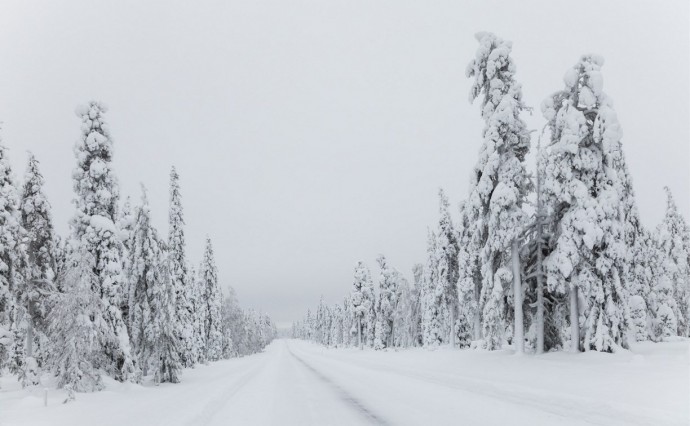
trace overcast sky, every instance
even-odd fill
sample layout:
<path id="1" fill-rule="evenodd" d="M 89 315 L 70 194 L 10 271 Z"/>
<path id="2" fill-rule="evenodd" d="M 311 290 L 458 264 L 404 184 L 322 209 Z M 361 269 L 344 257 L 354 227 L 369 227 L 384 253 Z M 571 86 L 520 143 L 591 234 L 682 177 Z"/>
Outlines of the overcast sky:
<path id="1" fill-rule="evenodd" d="M 155 224 L 166 234 L 169 168 L 174 164 L 180 173 L 187 227 L 188 255 L 195 264 L 200 260 L 205 233 L 213 239 L 221 284 L 234 286 L 242 304 L 267 311 L 277 322 L 286 323 L 298 318 L 323 295 L 328 303 L 339 301 L 350 289 L 354 264 L 360 258 L 374 267 L 377 253 L 386 253 L 392 265 L 409 276 L 412 265 L 425 259 L 426 228 L 437 220 L 437 189 L 444 186 L 457 216 L 457 206 L 468 190 L 468 179 L 481 142 L 480 106 L 468 104 L 469 81 L 464 71 L 476 48 L 475 31 L 486 30 L 512 41 L 518 79 L 523 85 L 525 100 L 536 112 L 526 119 L 533 130 L 544 126 L 538 105 L 551 93 L 563 87 L 562 77 L 584 52 L 604 55 L 604 89 L 613 100 L 624 132 L 623 142 L 644 225 L 652 227 L 663 218 L 665 202 L 662 186 L 669 185 L 684 216 L 690 217 L 690 15 L 688 1 L 523 1 L 515 2 L 299 0 L 205 1 L 1 1 L 0 6 L 0 119 L 17 177 L 23 177 L 27 149 L 40 159 L 58 233 L 66 234 L 73 209 L 71 171 L 75 163 L 72 148 L 80 132 L 74 107 L 91 99 L 101 100 L 111 108 L 106 117 L 115 140 L 115 167 L 123 193 L 139 199 L 139 181 L 147 185 Z"/>

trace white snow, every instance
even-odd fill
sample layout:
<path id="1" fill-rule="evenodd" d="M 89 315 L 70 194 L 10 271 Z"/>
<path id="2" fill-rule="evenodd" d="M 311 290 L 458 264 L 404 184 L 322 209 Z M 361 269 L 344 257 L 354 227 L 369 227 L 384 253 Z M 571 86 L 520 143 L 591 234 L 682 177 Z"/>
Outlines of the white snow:
<path id="1" fill-rule="evenodd" d="M 181 384 L 144 385 L 122 384 L 105 377 L 106 391 L 89 394 L 77 394 L 77 400 L 63 405 L 66 393 L 50 387 L 47 407 L 43 406 L 43 387 L 23 391 L 11 377 L 0 378 L 0 424 L 4 426 L 37 425 L 228 425 L 324 425 L 343 424 L 448 425 L 452 424 L 573 425 L 590 424 L 613 425 L 687 425 L 690 420 L 690 363 L 688 339 L 681 339 L 671 342 L 634 344 L 631 350 L 613 354 L 591 352 L 578 354 L 559 352 L 535 356 L 516 356 L 510 351 L 451 350 L 443 347 L 434 351 L 422 349 L 383 351 L 326 348 L 302 341 L 275 340 L 263 353 L 242 358 L 226 360 L 184 371 Z"/>

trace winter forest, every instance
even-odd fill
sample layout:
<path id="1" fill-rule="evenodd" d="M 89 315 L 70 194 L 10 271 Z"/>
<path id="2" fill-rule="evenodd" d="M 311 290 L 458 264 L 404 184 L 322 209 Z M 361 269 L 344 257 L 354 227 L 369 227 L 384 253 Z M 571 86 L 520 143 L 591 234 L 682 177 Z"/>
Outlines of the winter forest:
<path id="1" fill-rule="evenodd" d="M 329 346 L 383 348 L 448 345 L 452 347 L 497 350 L 509 345 L 517 352 L 541 353 L 555 350 L 615 352 L 638 340 L 656 342 L 690 336 L 690 228 L 677 208 L 669 188 L 665 187 L 667 199 L 665 219 L 654 229 L 646 229 L 640 224 L 632 178 L 626 166 L 621 130 L 612 101 L 603 90 L 603 57 L 585 54 L 564 74 L 564 86 L 542 102 L 541 111 L 547 124 L 538 132 L 530 132 L 521 117 L 530 107 L 525 105 L 511 52 L 512 44 L 490 33 L 479 33 L 477 53 L 465 71 L 471 82 L 469 101 L 478 103 L 484 124 L 480 153 L 470 179 L 469 192 L 457 211 L 452 210 L 442 189 L 439 193 L 439 221 L 428 232 L 427 259 L 413 268 L 411 281 L 388 263 L 384 254 L 376 259 L 379 272 L 376 291 L 369 267 L 361 261 L 355 266 L 352 290 L 339 305 L 327 306 L 322 301 L 293 326 L 293 336 Z M 525 161 L 530 150 L 535 150 L 536 168 L 531 171 Z"/>
<path id="2" fill-rule="evenodd" d="M 0 426 L 453 425 L 681 426 L 690 424 L 690 109 L 690 2 L 608 0 L 425 3 L 405 0 L 262 1 L 126 2 L 7 0 L 0 9 Z"/>
<path id="3" fill-rule="evenodd" d="M 50 204 L 43 191 L 44 181 L 38 160 L 30 154 L 23 181 L 16 183 L 5 147 L 0 145 L 1 188 L 0 321 L 0 370 L 16 376 L 23 386 L 37 385 L 44 371 L 55 375 L 59 387 L 67 389 L 73 399 L 73 392 L 88 392 L 103 389 L 102 373 L 117 380 L 138 383 L 149 378 L 155 382 L 180 382 L 181 369 L 224 359 L 252 354 L 264 348 L 275 337 L 275 327 L 267 315 L 241 308 L 230 286 L 224 294 L 217 276 L 217 268 L 211 239 L 207 237 L 201 263 L 196 267 L 187 260 L 180 178 L 174 167 L 170 171 L 169 227 L 167 237 L 152 226 L 146 188 L 142 184 L 140 200 L 133 204 L 128 196 L 121 205 L 117 177 L 110 163 L 114 154 L 114 146 L 105 116 L 107 109 L 101 102 L 93 101 L 75 110 L 80 122 L 81 138 L 74 147 L 76 164 L 73 174 L 75 215 L 70 224 L 72 234 L 62 238 L 54 232 Z"/>

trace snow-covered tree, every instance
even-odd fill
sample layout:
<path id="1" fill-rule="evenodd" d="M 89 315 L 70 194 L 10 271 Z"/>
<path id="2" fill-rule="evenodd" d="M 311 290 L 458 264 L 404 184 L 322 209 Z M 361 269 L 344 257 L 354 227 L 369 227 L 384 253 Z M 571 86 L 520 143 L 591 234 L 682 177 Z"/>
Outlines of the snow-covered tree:
<path id="1" fill-rule="evenodd" d="M 542 194 L 542 186 L 544 166 L 544 157 L 540 142 L 537 147 L 536 204 L 532 222 L 525 228 L 525 236 L 527 241 L 523 249 L 526 253 L 523 262 L 523 268 L 526 273 L 526 279 L 531 285 L 528 289 L 527 302 L 535 308 L 531 313 L 531 321 L 529 334 L 534 342 L 536 354 L 542 354 L 545 349 L 545 327 L 546 321 L 545 282 L 546 278 L 543 263 L 544 258 L 548 251 L 548 242 L 550 234 L 545 229 L 550 224 L 547 217 Z M 557 346 L 556 342 L 551 341 L 549 345 Z"/>
<path id="2" fill-rule="evenodd" d="M 217 271 L 211 239 L 207 236 L 205 250 L 200 270 L 200 280 L 202 285 L 203 293 L 202 299 L 205 303 L 205 310 L 207 313 L 205 316 L 204 327 L 205 359 L 209 361 L 216 361 L 222 358 L 223 349 L 222 316 L 221 317 L 222 299 L 222 292 L 218 282 Z"/>
<path id="3" fill-rule="evenodd" d="M 343 317 L 342 331 L 343 335 L 342 339 L 344 348 L 359 344 L 357 340 L 358 336 L 357 325 L 354 315 L 353 306 L 350 300 L 351 296 L 346 296 L 343 301 L 342 309 Z"/>
<path id="4" fill-rule="evenodd" d="M 127 196 L 118 214 L 116 225 L 119 238 L 122 244 L 122 250 L 121 254 L 122 264 L 122 270 L 127 271 L 131 270 L 129 262 L 131 258 L 133 230 L 136 219 L 135 213 L 132 207 L 130 197 Z M 129 296 L 131 292 L 130 286 L 130 282 L 127 278 L 123 283 L 124 288 L 123 292 L 126 303 L 121 303 L 122 316 L 127 327 L 128 335 L 131 335 L 129 316 Z"/>
<path id="5" fill-rule="evenodd" d="M 206 302 L 204 299 L 204 289 L 200 275 L 192 265 L 188 265 L 187 272 L 188 270 L 187 279 L 188 299 L 192 306 L 192 312 L 195 314 L 191 317 L 192 333 L 192 352 L 188 355 L 197 363 L 206 363 L 205 342 L 205 323 L 208 312 Z"/>
<path id="6" fill-rule="evenodd" d="M 341 347 L 343 344 L 343 313 L 341 305 L 337 304 L 330 309 L 331 315 L 331 326 L 330 335 L 331 337 L 330 342 L 331 346 L 337 347 Z"/>
<path id="7" fill-rule="evenodd" d="M 438 277 L 440 258 L 439 260 L 438 240 L 437 235 L 429 229 L 427 241 L 427 261 L 424 267 L 424 273 L 421 298 L 422 319 L 421 323 L 423 346 L 432 346 L 440 344 L 444 341 L 443 321 L 444 315 L 444 304 L 440 302 L 437 292 Z"/>
<path id="8" fill-rule="evenodd" d="M 24 248 L 20 243 L 24 233 L 21 224 L 18 195 L 6 148 L 0 140 L 0 371 L 7 366 L 11 373 L 22 375 L 27 370 L 25 348 L 25 340 L 27 324 L 27 318 L 25 282 L 22 272 L 27 260 L 25 255 Z M 28 380 L 23 379 L 24 384 Z"/>
<path id="9" fill-rule="evenodd" d="M 178 337 L 181 350 L 180 354 L 185 366 L 190 367 L 195 364 L 194 353 L 194 334 L 192 317 L 194 316 L 192 297 L 193 290 L 189 284 L 189 279 L 187 271 L 186 248 L 184 229 L 184 220 L 179 181 L 179 175 L 173 166 L 170 175 L 170 192 L 169 225 L 168 246 L 170 261 L 171 277 L 175 291 L 175 317 L 178 324 L 177 329 L 180 333 Z"/>
<path id="10" fill-rule="evenodd" d="M 657 230 L 659 245 L 664 261 L 664 266 L 669 282 L 661 283 L 660 291 L 667 292 L 672 292 L 676 307 L 668 306 L 664 308 L 664 317 L 667 323 L 671 322 L 673 316 L 677 325 L 677 336 L 690 337 L 690 231 L 685 221 L 678 211 L 670 189 L 666 186 L 667 199 L 666 214 Z"/>
<path id="11" fill-rule="evenodd" d="M 415 299 L 416 295 L 413 288 L 411 288 L 407 280 L 397 271 L 393 271 L 396 284 L 396 303 L 393 315 L 393 321 L 394 327 L 392 331 L 392 336 L 393 346 L 400 347 L 409 347 L 414 346 L 417 332 Z"/>
<path id="12" fill-rule="evenodd" d="M 47 296 L 54 288 L 55 271 L 54 246 L 55 242 L 50 207 L 43 190 L 44 180 L 39 168 L 39 164 L 33 154 L 29 154 L 28 163 L 20 202 L 21 224 L 26 233 L 22 243 L 23 250 L 27 255 L 22 290 L 19 296 L 19 302 L 27 313 L 26 320 L 26 368 L 23 376 L 24 384 L 38 384 L 38 374 L 35 353 L 42 353 L 39 346 L 35 352 L 34 347 L 45 341 L 47 304 Z"/>
<path id="13" fill-rule="evenodd" d="M 106 320 L 104 306 L 107 302 L 91 290 L 99 282 L 96 272 L 96 260 L 86 246 L 82 244 L 77 251 L 73 252 L 67 262 L 65 271 L 57 278 L 63 291 L 54 293 L 51 299 L 51 309 L 48 315 L 48 334 L 50 338 L 51 354 L 51 364 L 58 379 L 58 387 L 68 387 L 78 392 L 92 392 L 104 388 L 98 367 L 109 363 L 105 348 L 118 338 L 109 328 L 100 325 Z"/>
<path id="14" fill-rule="evenodd" d="M 373 346 L 375 323 L 375 313 L 373 285 L 370 272 L 367 266 L 361 260 L 355 267 L 353 287 L 350 299 L 352 306 L 355 321 L 357 345 L 361 348 L 364 345 Z"/>
<path id="15" fill-rule="evenodd" d="M 413 285 L 410 291 L 411 306 L 410 321 L 412 344 L 415 346 L 420 346 L 423 344 L 422 335 L 422 299 L 423 293 L 422 289 L 424 281 L 424 266 L 421 264 L 415 264 L 412 269 L 413 275 Z"/>
<path id="16" fill-rule="evenodd" d="M 479 297 L 481 290 L 481 270 L 479 262 L 479 249 L 481 241 L 472 231 L 476 228 L 476 224 L 470 221 L 470 209 L 466 208 L 467 202 L 463 201 L 460 206 L 460 214 L 461 218 L 458 228 L 458 261 L 459 265 L 458 292 L 460 311 L 460 315 L 471 325 L 472 333 L 472 340 L 480 341 L 481 337 L 481 313 L 479 307 Z M 425 300 L 423 295 L 422 301 Z"/>
<path id="17" fill-rule="evenodd" d="M 377 261 L 380 269 L 379 286 L 379 294 L 376 317 L 375 338 L 374 348 L 379 349 L 384 349 L 393 345 L 393 340 L 395 323 L 394 323 L 398 292 L 397 285 L 397 274 L 395 270 L 389 266 L 384 255 L 379 255 Z"/>
<path id="18" fill-rule="evenodd" d="M 459 303 L 457 286 L 459 274 L 458 253 L 459 249 L 456 232 L 453 225 L 448 208 L 449 204 L 443 190 L 439 190 L 439 211 L 440 215 L 438 229 L 429 236 L 436 241 L 430 242 L 428 249 L 429 258 L 427 267 L 428 277 L 424 317 L 425 316 L 427 344 L 437 344 L 449 342 L 454 346 L 455 340 L 454 325 L 456 321 Z"/>
<path id="19" fill-rule="evenodd" d="M 132 344 L 140 365 L 145 376 L 150 371 L 154 371 L 154 378 L 157 383 L 161 381 L 178 382 L 178 377 L 181 367 L 178 351 L 178 340 L 176 327 L 180 325 L 175 319 L 175 297 L 169 270 L 168 261 L 163 242 L 151 223 L 150 212 L 146 190 L 142 187 L 141 205 L 137 210 L 132 235 L 128 275 L 130 283 L 129 318 Z"/>
<path id="20" fill-rule="evenodd" d="M 223 342 L 223 358 L 229 358 L 239 356 L 239 348 L 242 338 L 242 325 L 243 313 L 238 302 L 235 291 L 232 287 L 228 287 L 226 292 L 223 297 L 223 302 L 221 312 L 222 320 Z"/>
<path id="21" fill-rule="evenodd" d="M 73 171 L 74 188 L 76 195 L 75 203 L 77 211 L 71 223 L 73 231 L 73 238 L 91 254 L 95 261 L 94 273 L 98 279 L 93 282 L 91 290 L 95 296 L 104 301 L 104 320 L 98 324 L 104 328 L 103 334 L 114 335 L 118 338 L 108 342 L 104 364 L 95 366 L 105 370 L 118 380 L 129 380 L 138 377 L 130 352 L 129 336 L 122 315 L 122 307 L 127 301 L 122 277 L 121 244 L 115 224 L 119 192 L 117 180 L 111 166 L 113 154 L 113 144 L 109 128 L 102 118 L 107 109 L 99 102 L 92 101 L 88 105 L 77 108 L 76 112 L 81 121 L 81 137 L 74 149 L 78 166 Z"/>
<path id="22" fill-rule="evenodd" d="M 544 262 L 549 290 L 570 295 L 571 350 L 589 349 L 612 352 L 619 346 L 627 346 L 626 336 L 629 320 L 626 283 L 623 277 L 625 265 L 624 219 L 621 213 L 624 195 L 614 162 L 619 156 L 621 132 L 611 102 L 602 91 L 603 81 L 600 70 L 604 60 L 594 55 L 585 55 L 565 76 L 565 90 L 556 93 L 543 103 L 542 110 L 548 122 L 551 137 L 544 177 L 544 195 L 554 221 L 554 243 L 552 251 Z"/>
<path id="23" fill-rule="evenodd" d="M 522 291 L 519 269 L 517 238 L 525 221 L 522 205 L 527 195 L 529 184 L 524 167 L 524 160 L 530 145 L 529 133 L 520 115 L 526 108 L 522 100 L 522 87 L 515 79 L 515 65 L 510 55 L 512 44 L 489 33 L 478 33 L 476 37 L 480 44 L 475 57 L 467 67 L 467 76 L 474 79 L 470 94 L 470 102 L 481 96 L 481 115 L 485 122 L 482 145 L 479 158 L 472 176 L 470 195 L 465 206 L 468 212 L 471 226 L 467 231 L 479 239 L 481 272 L 482 280 L 479 304 L 481 310 L 483 338 L 487 349 L 499 349 L 503 343 L 504 325 L 503 308 L 504 299 L 512 280 L 514 307 L 519 314 L 514 316 L 519 323 L 516 333 L 517 349 L 521 351 L 522 339 Z"/>

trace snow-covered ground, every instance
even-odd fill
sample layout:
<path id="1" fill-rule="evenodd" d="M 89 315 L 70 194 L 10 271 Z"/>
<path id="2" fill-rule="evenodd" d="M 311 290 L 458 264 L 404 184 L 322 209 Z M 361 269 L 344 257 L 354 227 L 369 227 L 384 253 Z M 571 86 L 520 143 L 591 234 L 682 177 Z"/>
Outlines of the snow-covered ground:
<path id="1" fill-rule="evenodd" d="M 64 392 L 50 389 L 47 408 L 43 406 L 42 389 L 23 390 L 9 377 L 1 378 L 0 401 L 0 425 L 316 425 L 384 424 L 389 425 L 501 424 L 558 425 L 600 424 L 605 425 L 690 425 L 690 361 L 688 341 L 637 344 L 628 352 L 612 355 L 592 352 L 582 354 L 552 353 L 541 356 L 516 356 L 509 352 L 479 352 L 471 350 L 423 350 L 379 351 L 348 349 L 329 349 L 296 340 L 276 340 L 262 353 L 243 358 L 223 361 L 184 372 L 182 384 L 158 386 L 122 384 L 108 380 L 106 391 L 90 394 L 78 394 L 76 401 L 63 405 Z"/>

